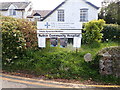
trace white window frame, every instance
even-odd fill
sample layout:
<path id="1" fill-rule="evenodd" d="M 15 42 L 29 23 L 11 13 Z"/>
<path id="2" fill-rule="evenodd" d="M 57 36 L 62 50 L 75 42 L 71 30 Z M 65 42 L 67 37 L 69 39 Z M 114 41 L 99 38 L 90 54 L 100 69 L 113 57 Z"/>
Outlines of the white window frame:
<path id="1" fill-rule="evenodd" d="M 64 15 L 64 11 L 65 10 L 62 9 L 58 10 L 58 17 L 57 18 L 59 22 L 64 22 L 65 21 L 64 18 L 65 20 Z"/>
<path id="2" fill-rule="evenodd" d="M 88 9 L 80 9 L 80 22 L 87 22 L 88 20 Z"/>

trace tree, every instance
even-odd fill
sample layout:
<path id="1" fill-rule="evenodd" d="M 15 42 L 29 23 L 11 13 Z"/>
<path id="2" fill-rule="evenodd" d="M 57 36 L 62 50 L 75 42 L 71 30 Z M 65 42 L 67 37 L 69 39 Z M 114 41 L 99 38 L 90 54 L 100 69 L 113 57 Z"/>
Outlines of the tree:
<path id="1" fill-rule="evenodd" d="M 108 6 L 104 6 L 102 7 L 100 12 L 99 15 L 99 19 L 103 19 L 107 22 L 105 23 L 111 24 L 109 23 L 115 24 L 119 24 L 120 26 L 120 1 L 113 1 L 115 2 L 111 2 Z"/>

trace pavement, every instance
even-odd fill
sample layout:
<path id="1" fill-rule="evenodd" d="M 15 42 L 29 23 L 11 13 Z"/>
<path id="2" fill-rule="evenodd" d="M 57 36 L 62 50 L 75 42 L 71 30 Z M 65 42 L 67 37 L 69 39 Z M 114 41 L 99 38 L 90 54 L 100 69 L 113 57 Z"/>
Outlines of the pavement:
<path id="1" fill-rule="evenodd" d="M 2 79 L 0 79 L 2 83 L 1 83 L 2 85 L 1 86 L 2 90 L 6 90 L 6 88 L 11 88 L 15 89 L 13 88 L 22 88 L 20 89 L 27 88 L 25 89 L 30 88 L 35 88 L 35 90 L 38 88 L 38 89 L 43 88 L 47 88 L 44 90 L 48 89 L 51 89 L 52 87 L 52 90 L 54 89 L 56 90 L 56 88 L 62 90 L 60 89 L 64 89 L 67 88 L 65 89 L 80 90 L 120 90 L 120 85 L 90 85 L 80 84 L 66 83 L 51 81 L 49 80 L 35 79 L 23 77 L 12 75 L 4 74 L 0 73 L 0 78 Z M 9 89 L 11 90 L 13 90 L 11 89 Z"/>

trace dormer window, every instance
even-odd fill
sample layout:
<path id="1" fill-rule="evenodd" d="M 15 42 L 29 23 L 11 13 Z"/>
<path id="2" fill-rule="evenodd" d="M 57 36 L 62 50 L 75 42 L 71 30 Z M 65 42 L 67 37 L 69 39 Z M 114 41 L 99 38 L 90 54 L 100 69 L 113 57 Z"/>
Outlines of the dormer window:
<path id="1" fill-rule="evenodd" d="M 14 9 L 10 9 L 9 12 L 10 16 L 12 16 L 16 15 L 16 10 Z"/>
<path id="2" fill-rule="evenodd" d="M 33 16 L 35 21 L 40 21 L 41 19 L 41 15 L 39 13 L 35 13 Z"/>

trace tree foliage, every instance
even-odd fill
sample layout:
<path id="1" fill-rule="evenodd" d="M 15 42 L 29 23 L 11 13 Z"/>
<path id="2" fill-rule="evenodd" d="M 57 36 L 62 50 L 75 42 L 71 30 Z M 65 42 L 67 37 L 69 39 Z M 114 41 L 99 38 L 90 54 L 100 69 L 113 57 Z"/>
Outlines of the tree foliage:
<path id="1" fill-rule="evenodd" d="M 105 41 L 109 41 L 107 40 L 120 42 L 120 25 L 110 24 L 105 24 L 104 27 L 103 32 L 102 30 L 103 35 L 103 39 L 101 40 Z"/>
<path id="2" fill-rule="evenodd" d="M 105 21 L 101 19 L 99 20 L 94 20 L 87 23 L 85 25 L 83 31 L 84 29 L 85 33 L 83 33 L 83 43 L 89 44 L 95 42 L 100 42 L 102 38 L 103 34 L 100 32 L 103 30 L 103 26 L 105 23 Z"/>
<path id="3" fill-rule="evenodd" d="M 18 29 L 17 25 L 18 23 L 16 19 L 5 17 L 3 17 L 2 20 L 2 28 L 1 26 L 2 34 L 2 59 L 4 63 L 2 64 L 6 65 L 8 63 L 12 63 L 12 60 L 18 58 L 22 57 L 22 54 L 25 49 L 26 46 L 25 43 L 26 42 L 23 36 L 23 35 Z"/>
<path id="4" fill-rule="evenodd" d="M 120 26 L 120 1 L 116 2 L 113 2 L 111 3 L 107 6 L 102 7 L 100 12 L 99 15 L 99 19 L 103 19 L 107 22 L 105 23 L 112 24 L 119 24 Z"/>

